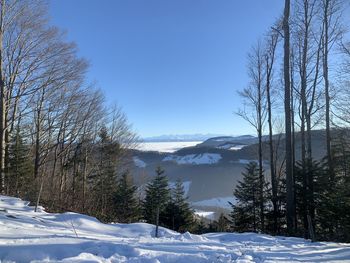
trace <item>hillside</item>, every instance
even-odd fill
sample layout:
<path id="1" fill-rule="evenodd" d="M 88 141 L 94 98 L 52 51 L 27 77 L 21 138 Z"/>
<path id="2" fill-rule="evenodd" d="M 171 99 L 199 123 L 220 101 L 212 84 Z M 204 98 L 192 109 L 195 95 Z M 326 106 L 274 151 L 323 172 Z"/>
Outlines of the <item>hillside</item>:
<path id="1" fill-rule="evenodd" d="M 1 235 L 0 248 L 0 262 L 7 262 L 99 262 L 160 263 L 175 262 L 179 263 L 204 262 L 306 262 L 346 262 L 350 257 L 350 244 L 344 244 L 320 242 L 314 243 L 298 238 L 275 237 L 250 233 L 237 234 L 233 233 L 216 233 L 201 235 L 194 235 L 188 233 L 181 234 L 161 227 L 161 238 L 154 238 L 154 225 L 142 223 L 128 224 L 102 224 L 95 218 L 80 214 L 73 213 L 55 214 L 46 213 L 42 208 L 40 212 L 35 213 L 28 203 L 16 198 L 4 196 L 0 196 L 0 231 Z"/>
<path id="2" fill-rule="evenodd" d="M 143 151 L 133 151 L 134 161 L 132 168 L 136 183 L 140 186 L 145 184 L 154 176 L 156 167 L 160 165 L 164 168 L 171 182 L 180 179 L 188 185 L 188 192 L 189 200 L 195 209 L 211 212 L 217 211 L 216 216 L 222 211 L 228 211 L 229 207 L 227 201 L 233 201 L 233 191 L 241 177 L 246 165 L 248 162 L 257 160 L 257 137 L 248 135 L 234 137 L 228 136 L 223 136 L 210 138 L 194 146 L 182 148 L 173 152 Z M 324 130 L 316 130 L 312 132 L 312 142 L 314 158 L 319 159 L 323 157 L 325 153 L 325 146 L 324 142 L 325 138 Z M 278 155 L 281 159 L 284 155 L 284 135 L 278 134 L 274 136 L 275 147 L 278 149 Z M 263 155 L 266 174 L 269 175 L 269 156 L 267 140 L 268 138 L 264 135 Z M 300 158 L 300 136 L 297 132 L 296 137 L 296 159 Z M 161 147 L 154 147 L 158 150 Z"/>

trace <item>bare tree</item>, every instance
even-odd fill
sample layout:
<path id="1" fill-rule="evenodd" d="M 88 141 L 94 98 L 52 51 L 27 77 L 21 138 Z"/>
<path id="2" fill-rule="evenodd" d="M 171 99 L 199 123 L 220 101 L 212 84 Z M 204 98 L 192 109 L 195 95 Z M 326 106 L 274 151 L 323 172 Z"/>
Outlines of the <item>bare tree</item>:
<path id="1" fill-rule="evenodd" d="M 277 233 L 278 231 L 278 218 L 279 210 L 278 206 L 277 183 L 275 161 L 274 152 L 275 154 L 274 145 L 273 134 L 272 103 L 272 93 L 271 89 L 273 80 L 273 72 L 274 68 L 276 51 L 277 47 L 279 34 L 273 30 L 268 36 L 266 42 L 267 42 L 265 59 L 266 67 L 265 72 L 266 70 L 266 88 L 267 110 L 268 121 L 269 139 L 270 166 L 270 168 L 272 191 L 273 214 L 274 222 L 274 232 Z"/>
<path id="2" fill-rule="evenodd" d="M 264 87 L 264 53 L 261 41 L 257 44 L 248 55 L 249 62 L 248 67 L 248 71 L 251 81 L 250 86 L 239 93 L 244 100 L 244 109 L 239 110 L 237 114 L 252 125 L 256 130 L 258 137 L 258 151 L 259 173 L 260 212 L 261 228 L 263 232 L 265 225 L 264 189 L 263 159 L 263 127 L 266 120 L 267 111 L 266 100 L 266 90 Z"/>
<path id="3" fill-rule="evenodd" d="M 284 46 L 284 76 L 285 94 L 284 98 L 285 112 L 285 139 L 286 145 L 285 149 L 286 159 L 286 177 L 287 199 L 287 229 L 289 234 L 292 235 L 295 229 L 294 223 L 295 211 L 294 193 L 293 180 L 292 153 L 292 149 L 291 118 L 291 101 L 290 97 L 291 93 L 290 74 L 290 29 L 289 25 L 290 13 L 290 0 L 285 0 L 284 14 L 283 18 Z"/>
<path id="4" fill-rule="evenodd" d="M 341 28 L 342 2 L 341 0 L 321 0 L 322 19 L 323 27 L 322 52 L 323 74 L 324 83 L 325 105 L 325 112 L 326 134 L 326 141 L 327 151 L 328 165 L 329 171 L 331 176 L 334 176 L 334 172 L 332 156 L 331 141 L 331 102 L 329 72 L 329 55 L 334 45 L 340 38 L 343 32 Z"/>
<path id="5" fill-rule="evenodd" d="M 318 80 L 319 64 L 314 65 L 315 55 L 318 62 L 319 60 L 320 47 L 316 42 L 314 35 L 319 35 L 315 31 L 316 14 L 318 13 L 318 5 L 316 0 L 300 0 L 295 2 L 296 5 L 294 19 L 294 29 L 293 33 L 295 45 L 296 55 L 294 58 L 297 66 L 300 79 L 300 89 L 294 89 L 299 99 L 300 109 L 299 114 L 300 120 L 301 150 L 302 172 L 303 180 L 302 184 L 303 188 L 302 194 L 303 214 L 304 238 L 308 237 L 310 227 L 308 217 L 313 209 L 310 209 L 313 202 L 311 197 L 308 201 L 309 196 L 313 196 L 312 190 L 313 188 L 313 182 L 311 173 L 309 172 L 311 164 L 312 155 L 311 132 L 311 116 L 315 113 L 314 110 L 317 83 Z M 316 79 L 312 79 L 315 73 Z"/>

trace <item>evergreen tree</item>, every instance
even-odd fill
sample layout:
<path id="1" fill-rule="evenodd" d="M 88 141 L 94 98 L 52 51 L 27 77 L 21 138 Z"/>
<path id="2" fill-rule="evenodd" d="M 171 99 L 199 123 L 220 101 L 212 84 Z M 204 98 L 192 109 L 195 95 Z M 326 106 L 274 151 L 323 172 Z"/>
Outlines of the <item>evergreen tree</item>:
<path id="1" fill-rule="evenodd" d="M 167 206 L 170 201 L 170 192 L 168 184 L 168 178 L 165 176 L 164 171 L 160 166 L 156 170 L 156 175 L 154 179 L 147 185 L 146 194 L 143 207 L 144 207 L 144 217 L 146 220 L 148 222 L 156 225 L 156 232 L 155 236 L 158 237 L 158 228 L 159 224 L 165 225 L 164 219 L 164 212 Z"/>
<path id="2" fill-rule="evenodd" d="M 218 232 L 225 232 L 229 231 L 230 227 L 230 223 L 231 223 L 222 212 L 218 218 L 219 219 L 214 222 L 215 227 L 215 231 Z"/>
<path id="3" fill-rule="evenodd" d="M 303 230 L 295 233 L 306 238 L 310 238 L 314 239 L 315 225 L 315 202 L 314 197 L 315 195 L 313 186 L 315 179 L 321 179 L 324 171 L 322 165 L 318 161 L 312 160 L 308 160 L 304 162 L 301 161 L 297 162 L 294 168 L 295 182 L 295 190 L 296 208 L 298 224 L 303 225 Z"/>
<path id="4" fill-rule="evenodd" d="M 8 168 L 8 186 L 9 190 L 7 192 L 12 195 L 20 196 L 30 200 L 34 201 L 34 194 L 32 190 L 34 185 L 33 184 L 33 178 L 30 177 L 33 173 L 33 167 L 30 155 L 30 151 L 29 146 L 25 144 L 21 133 L 19 127 L 17 127 L 14 136 L 11 137 L 9 148 L 9 154 L 8 158 L 9 163 Z"/>
<path id="5" fill-rule="evenodd" d="M 198 234 L 203 234 L 207 232 L 207 228 L 203 220 L 201 219 L 197 219 L 197 221 L 195 221 L 193 233 Z"/>
<path id="6" fill-rule="evenodd" d="M 259 168 L 255 162 L 252 162 L 247 165 L 246 170 L 243 174 L 243 180 L 239 182 L 234 192 L 234 195 L 238 203 L 232 206 L 233 210 L 231 214 L 233 221 L 233 227 L 235 231 L 241 232 L 248 231 L 252 231 L 256 232 L 262 229 L 260 214 L 261 215 L 261 208 L 260 204 L 263 202 L 265 208 L 267 201 L 267 184 L 268 183 L 264 182 L 263 194 L 260 194 L 260 183 Z M 263 196 L 263 200 L 261 200 L 261 196 Z"/>
<path id="7" fill-rule="evenodd" d="M 165 211 L 166 221 L 166 225 L 170 228 L 176 231 L 182 232 L 189 231 L 193 225 L 194 218 L 194 214 L 190 207 L 189 203 L 187 201 L 187 197 L 185 196 L 185 192 L 183 184 L 181 180 L 177 180 L 174 188 L 172 191 L 171 201 L 168 204 Z"/>
<path id="8" fill-rule="evenodd" d="M 117 188 L 117 179 L 116 169 L 118 154 L 120 147 L 118 143 L 112 141 L 108 133 L 107 128 L 103 127 L 100 131 L 99 135 L 100 139 L 98 147 L 97 166 L 97 170 L 90 177 L 90 182 L 93 188 L 93 194 L 95 201 L 92 210 L 95 211 L 94 214 L 96 216 L 100 219 L 107 222 L 114 219 L 113 209 L 115 188 Z"/>
<path id="9" fill-rule="evenodd" d="M 118 181 L 115 195 L 114 199 L 115 207 L 115 212 L 117 221 L 123 223 L 128 223 L 137 222 L 140 218 L 140 209 L 138 200 L 135 195 L 137 187 L 132 183 L 132 179 L 128 173 L 124 173 Z"/>
<path id="10" fill-rule="evenodd" d="M 350 143 L 347 137 L 347 133 L 345 130 L 344 134 L 340 133 L 335 141 L 333 148 L 333 175 L 329 170 L 326 160 L 324 160 L 324 173 L 317 177 L 316 186 L 316 196 L 315 200 L 317 209 L 316 218 L 318 239 L 325 240 L 336 240 L 342 242 L 350 242 L 350 196 L 349 192 L 350 186 Z"/>

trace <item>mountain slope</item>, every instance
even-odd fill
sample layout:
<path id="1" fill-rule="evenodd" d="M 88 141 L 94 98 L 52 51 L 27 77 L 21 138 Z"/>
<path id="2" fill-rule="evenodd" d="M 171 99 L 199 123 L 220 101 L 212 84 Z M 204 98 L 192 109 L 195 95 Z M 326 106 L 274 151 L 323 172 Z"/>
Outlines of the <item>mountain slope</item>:
<path id="1" fill-rule="evenodd" d="M 203 235 L 193 235 L 189 233 L 180 234 L 164 228 L 160 228 L 161 238 L 154 238 L 154 225 L 142 223 L 130 224 L 102 224 L 95 218 L 75 213 L 51 214 L 43 211 L 35 213 L 28 203 L 16 198 L 0 196 L 0 262 L 107 262 L 158 263 L 177 262 L 181 263 L 202 262 L 291 262 L 299 261 L 318 262 L 346 262 L 350 257 L 350 244 L 324 243 L 311 243 L 302 239 L 296 238 L 275 237 L 250 233 L 239 234 L 231 233 L 215 233 Z"/>
<path id="2" fill-rule="evenodd" d="M 257 137 L 247 135 L 234 137 L 224 136 L 210 138 L 199 144 L 191 147 L 186 147 L 171 153 L 167 153 L 135 151 L 131 154 L 134 156 L 134 167 L 132 167 L 135 181 L 138 185 L 144 185 L 154 176 L 156 167 L 161 165 L 165 170 L 169 180 L 173 182 L 177 179 L 190 183 L 188 194 L 194 208 L 210 212 L 215 212 L 215 218 L 222 212 L 228 211 L 227 202 L 220 202 L 224 200 L 232 199 L 234 190 L 248 162 L 257 160 Z M 312 138 L 313 154 L 315 159 L 321 159 L 326 152 L 325 141 L 325 134 L 324 130 L 316 130 L 312 132 Z M 274 135 L 275 147 L 278 151 L 279 160 L 281 163 L 284 155 L 284 137 L 282 133 Z M 269 149 L 266 136 L 264 136 L 263 152 L 266 180 L 269 181 Z M 296 135 L 296 158 L 299 159 L 300 155 L 301 141 L 299 132 Z M 219 207 L 208 204 L 213 204 L 212 199 L 218 200 Z M 207 204 L 206 206 L 197 204 Z"/>

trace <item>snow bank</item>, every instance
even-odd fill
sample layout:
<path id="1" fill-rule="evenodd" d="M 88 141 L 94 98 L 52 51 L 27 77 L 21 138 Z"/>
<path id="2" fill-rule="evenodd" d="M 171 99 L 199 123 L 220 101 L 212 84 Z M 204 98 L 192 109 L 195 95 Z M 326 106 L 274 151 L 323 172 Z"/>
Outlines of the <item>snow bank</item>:
<path id="1" fill-rule="evenodd" d="M 193 165 L 210 164 L 215 164 L 219 162 L 222 158 L 220 154 L 206 153 L 202 154 L 191 154 L 183 156 L 171 155 L 165 157 L 162 161 L 170 161 L 174 162 L 178 164 L 189 164 Z"/>
<path id="2" fill-rule="evenodd" d="M 82 262 L 135 263 L 171 263 L 238 262 L 349 262 L 350 256 L 350 244 L 328 243 L 313 243 L 297 238 L 275 237 L 250 233 L 239 234 L 231 233 L 216 233 L 201 235 L 196 235 L 189 233 L 180 234 L 164 228 L 160 227 L 160 238 L 154 238 L 154 226 L 146 223 L 126 224 L 104 224 L 92 217 L 75 213 L 51 214 L 43 211 L 35 213 L 28 203 L 17 198 L 0 196 L 0 262 L 67 262 L 71 263 Z"/>

